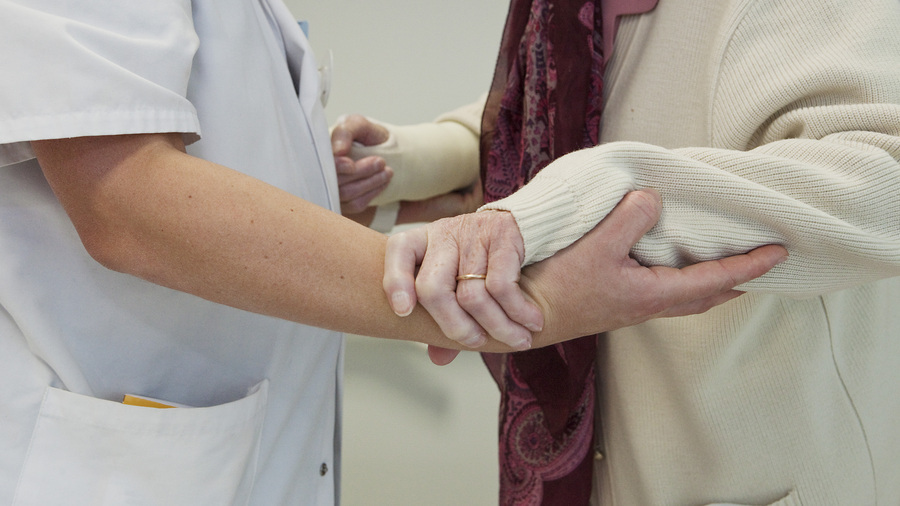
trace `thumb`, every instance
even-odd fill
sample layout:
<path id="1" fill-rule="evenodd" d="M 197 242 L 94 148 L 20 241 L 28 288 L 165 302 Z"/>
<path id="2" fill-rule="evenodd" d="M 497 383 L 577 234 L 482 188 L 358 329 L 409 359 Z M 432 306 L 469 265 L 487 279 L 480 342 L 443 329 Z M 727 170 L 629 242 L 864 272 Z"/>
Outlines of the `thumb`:
<path id="1" fill-rule="evenodd" d="M 442 366 L 450 363 L 459 355 L 460 351 L 456 350 L 443 348 L 431 345 L 428 345 L 428 354 L 431 361 L 436 365 Z"/>
<path id="2" fill-rule="evenodd" d="M 341 156 L 348 155 L 354 142 L 366 146 L 378 145 L 387 141 L 390 134 L 386 127 L 364 116 L 356 114 L 341 117 L 332 129 L 331 135 L 332 147 L 335 154 Z"/>
<path id="3" fill-rule="evenodd" d="M 419 227 L 393 235 L 388 238 L 385 249 L 383 289 L 394 312 L 400 316 L 407 316 L 412 312 L 417 302 L 415 285 L 416 269 L 423 259 L 427 245 L 428 236 L 425 227 Z"/>
<path id="4" fill-rule="evenodd" d="M 659 220 L 662 208 L 662 203 L 660 195 L 656 190 L 648 189 L 644 189 L 629 192 L 602 221 L 598 228 L 602 229 L 605 236 L 609 238 L 617 238 L 611 244 L 622 249 L 621 254 L 626 256 L 631 249 Z"/>

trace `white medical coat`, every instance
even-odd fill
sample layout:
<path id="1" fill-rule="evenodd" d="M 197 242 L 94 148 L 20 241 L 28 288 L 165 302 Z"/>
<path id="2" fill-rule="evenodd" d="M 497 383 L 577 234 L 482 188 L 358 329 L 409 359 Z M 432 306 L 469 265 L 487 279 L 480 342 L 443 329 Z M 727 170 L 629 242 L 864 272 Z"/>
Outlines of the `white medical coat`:
<path id="1" fill-rule="evenodd" d="M 340 379 L 343 343 L 339 334 L 225 307 L 105 269 L 87 255 L 66 215 L 48 187 L 28 141 L 61 137 L 158 132 L 184 132 L 189 153 L 234 168 L 330 209 L 338 209 L 337 189 L 316 64 L 304 35 L 284 5 L 277 0 L 25 1 L 0 1 L 0 207 L 0 505 L 112 505 L 333 504 L 338 486 Z M 193 407 L 166 410 L 122 405 L 123 394 L 139 394 Z"/>

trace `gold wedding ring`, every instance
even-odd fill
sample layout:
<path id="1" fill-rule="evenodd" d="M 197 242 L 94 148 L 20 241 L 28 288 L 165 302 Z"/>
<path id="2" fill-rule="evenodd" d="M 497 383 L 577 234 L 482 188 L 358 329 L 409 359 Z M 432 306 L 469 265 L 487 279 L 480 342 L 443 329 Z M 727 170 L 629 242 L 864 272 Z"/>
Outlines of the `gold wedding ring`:
<path id="1" fill-rule="evenodd" d="M 486 274 L 467 274 L 463 275 L 456 276 L 456 281 L 467 280 L 479 279 L 483 280 L 486 279 Z"/>

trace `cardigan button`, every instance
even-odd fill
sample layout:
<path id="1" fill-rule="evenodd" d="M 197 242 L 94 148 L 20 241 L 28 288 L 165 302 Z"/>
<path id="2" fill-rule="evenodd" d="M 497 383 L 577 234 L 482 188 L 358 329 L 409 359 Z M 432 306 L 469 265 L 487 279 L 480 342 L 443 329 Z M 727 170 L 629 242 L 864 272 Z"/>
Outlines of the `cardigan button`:
<path id="1" fill-rule="evenodd" d="M 320 474 L 320 476 L 324 476 L 326 475 L 328 471 L 328 467 L 326 463 L 322 463 L 319 470 Z"/>

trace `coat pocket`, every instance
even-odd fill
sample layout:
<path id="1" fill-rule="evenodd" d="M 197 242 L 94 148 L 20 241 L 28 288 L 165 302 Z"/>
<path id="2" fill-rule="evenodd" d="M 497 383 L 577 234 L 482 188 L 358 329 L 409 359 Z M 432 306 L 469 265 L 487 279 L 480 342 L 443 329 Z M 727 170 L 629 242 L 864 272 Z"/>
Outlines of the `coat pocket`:
<path id="1" fill-rule="evenodd" d="M 791 491 L 787 496 L 775 502 L 768 504 L 764 506 L 803 506 L 796 491 Z M 711 503 L 706 506 L 752 506 L 738 503 Z"/>
<path id="2" fill-rule="evenodd" d="M 130 406 L 47 387 L 12 506 L 81 505 L 241 505 L 247 502 L 252 488 L 261 433 L 267 400 L 267 381 L 262 381 L 243 399 L 214 407 L 162 409 Z"/>

